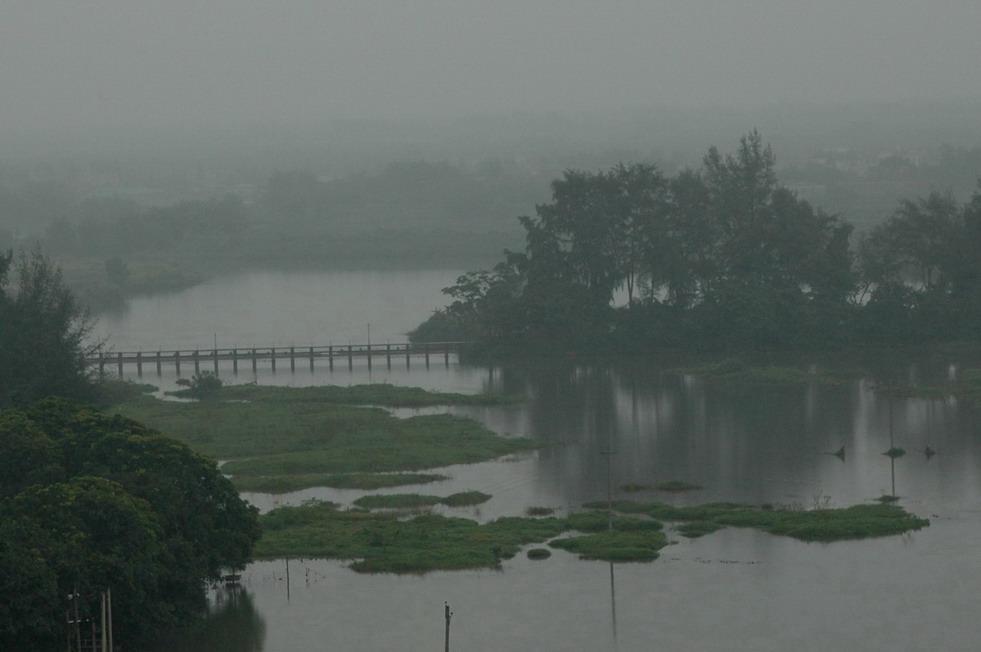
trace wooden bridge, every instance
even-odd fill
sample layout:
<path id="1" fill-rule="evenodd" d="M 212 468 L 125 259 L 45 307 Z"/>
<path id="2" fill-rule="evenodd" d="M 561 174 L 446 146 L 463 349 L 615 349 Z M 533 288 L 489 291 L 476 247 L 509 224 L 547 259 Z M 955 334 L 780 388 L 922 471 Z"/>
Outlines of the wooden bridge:
<path id="1" fill-rule="evenodd" d="M 355 344 L 343 345 L 193 349 L 184 350 L 121 352 L 97 350 L 86 356 L 89 367 L 97 367 L 100 374 L 106 373 L 106 369 L 115 367 L 119 375 L 123 375 L 124 367 L 135 365 L 138 375 L 142 376 L 145 367 L 153 368 L 159 377 L 164 366 L 173 366 L 179 376 L 184 368 L 198 375 L 203 369 L 219 374 L 219 362 L 231 362 L 233 373 L 238 373 L 240 364 L 256 372 L 260 361 L 269 361 L 272 371 L 276 371 L 277 363 L 288 364 L 291 372 L 295 372 L 298 362 L 307 363 L 312 373 L 316 361 L 326 361 L 331 371 L 338 362 L 353 370 L 354 358 L 365 359 L 370 369 L 374 360 L 384 359 L 387 368 L 391 369 L 393 360 L 403 360 L 408 368 L 413 357 L 423 359 L 429 368 L 431 358 L 442 359 L 445 365 L 449 365 L 450 355 L 459 353 L 469 342 L 406 343 L 392 344 Z"/>

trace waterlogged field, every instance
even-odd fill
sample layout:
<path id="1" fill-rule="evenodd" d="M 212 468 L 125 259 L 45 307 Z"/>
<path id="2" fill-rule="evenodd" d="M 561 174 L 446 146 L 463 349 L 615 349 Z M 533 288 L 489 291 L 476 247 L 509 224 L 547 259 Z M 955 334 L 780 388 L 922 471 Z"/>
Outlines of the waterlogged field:
<path id="1" fill-rule="evenodd" d="M 435 405 L 501 405 L 515 402 L 513 397 L 488 395 L 478 396 L 439 393 L 380 384 L 366 386 L 289 388 L 248 385 L 223 387 L 197 401 L 166 401 L 145 394 L 116 405 L 117 411 L 186 443 L 198 451 L 224 461 L 222 468 L 240 488 L 294 490 L 310 486 L 358 487 L 368 488 L 430 482 L 443 478 L 437 474 L 401 473 L 483 461 L 541 446 L 529 439 L 499 436 L 470 418 L 441 413 L 399 419 L 380 407 L 363 407 L 369 405 L 428 407 Z"/>
<path id="2" fill-rule="evenodd" d="M 622 562 L 654 561 L 668 541 L 662 520 L 674 521 L 678 535 L 695 538 L 729 526 L 753 528 L 806 541 L 834 541 L 901 534 L 928 526 L 929 522 L 906 513 L 902 508 L 890 505 L 860 505 L 842 509 L 798 510 L 717 504 L 680 508 L 658 503 L 643 504 L 618 501 L 614 508 L 631 516 L 615 516 L 594 510 L 573 513 L 565 518 L 502 517 L 484 524 L 468 519 L 432 514 L 405 517 L 397 512 L 371 512 L 365 509 L 341 510 L 328 502 L 277 508 L 262 517 L 263 537 L 256 550 L 259 557 L 321 557 L 352 560 L 351 569 L 361 572 L 385 572 L 406 573 L 500 566 L 502 560 L 514 557 L 524 545 L 543 543 L 575 553 L 582 559 Z M 365 497 L 354 504 L 366 508 L 395 507 L 416 509 L 443 501 L 437 497 Z M 479 502 L 491 498 L 483 494 Z"/>

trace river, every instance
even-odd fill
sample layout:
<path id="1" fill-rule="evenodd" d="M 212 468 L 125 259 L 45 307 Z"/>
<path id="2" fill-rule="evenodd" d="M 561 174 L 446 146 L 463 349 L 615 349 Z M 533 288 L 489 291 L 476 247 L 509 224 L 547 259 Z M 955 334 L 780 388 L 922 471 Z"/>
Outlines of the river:
<path id="1" fill-rule="evenodd" d="M 650 492 L 617 496 L 688 504 L 726 500 L 814 507 L 849 506 L 895 491 L 905 508 L 932 521 L 929 528 L 900 537 L 816 545 L 732 527 L 693 541 L 676 535 L 655 563 L 614 565 L 583 561 L 561 551 L 537 563 L 519 555 L 496 570 L 440 572 L 411 576 L 354 574 L 343 562 L 301 559 L 286 561 L 257 562 L 244 571 L 241 592 L 212 591 L 212 614 L 198 629 L 162 643 L 160 649 L 281 652 L 300 650 L 442 650 L 445 630 L 444 602 L 453 610 L 450 639 L 453 650 L 901 650 L 976 649 L 981 641 L 973 581 L 981 572 L 976 542 L 981 536 L 981 423 L 977 409 L 950 400 L 886 399 L 865 380 L 795 386 L 722 386 L 670 371 L 670 361 L 645 359 L 597 364 L 566 360 L 477 367 L 451 363 L 384 365 L 304 369 L 221 374 L 227 381 L 300 385 L 387 382 L 451 391 L 505 391 L 529 396 L 526 405 L 496 408 L 453 408 L 502 433 L 518 434 L 558 444 L 527 455 L 441 470 L 451 478 L 423 491 L 442 495 L 472 488 L 494 495 L 478 508 L 443 509 L 445 513 L 483 520 L 522 513 L 529 505 L 575 511 L 584 501 L 605 498 L 608 479 L 604 450 L 612 450 L 609 479 L 613 485 L 678 480 L 700 484 L 703 490 L 674 496 Z M 96 329 L 118 350 L 242 346 L 348 344 L 366 342 L 395 342 L 445 300 L 438 290 L 454 281 L 458 271 L 415 272 L 263 272 L 218 278 L 186 292 L 132 301 L 124 312 L 102 316 Z M 363 492 L 315 489 L 280 496 L 246 494 L 262 510 L 315 497 L 349 503 Z M 911 378 L 956 376 L 965 361 L 933 357 L 899 364 Z M 173 386 L 173 371 L 165 369 L 162 377 L 144 373 L 144 381 Z M 894 463 L 882 454 L 893 444 L 909 451 Z M 845 445 L 844 459 L 828 454 Z"/>

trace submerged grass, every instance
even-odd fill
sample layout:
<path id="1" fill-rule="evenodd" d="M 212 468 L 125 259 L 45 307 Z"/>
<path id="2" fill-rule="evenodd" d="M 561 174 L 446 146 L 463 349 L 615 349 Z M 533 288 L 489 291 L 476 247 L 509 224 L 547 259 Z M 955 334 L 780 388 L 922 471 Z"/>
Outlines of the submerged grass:
<path id="1" fill-rule="evenodd" d="M 482 525 L 472 520 L 429 514 L 401 520 L 395 512 L 371 512 L 359 509 L 341 510 L 334 505 L 321 503 L 279 508 L 259 517 L 264 531 L 255 552 L 258 557 L 306 556 L 350 559 L 353 569 L 362 572 L 418 572 L 499 566 L 501 560 L 513 557 L 524 545 L 547 542 L 550 547 L 563 549 L 585 558 L 618 562 L 654 560 L 667 541 L 656 518 L 681 522 L 675 529 L 684 537 L 699 537 L 727 526 L 753 527 L 772 534 L 788 536 L 805 541 L 832 541 L 899 534 L 927 526 L 929 522 L 911 515 L 896 505 L 860 505 L 843 509 L 798 510 L 790 509 L 765 509 L 723 502 L 679 509 L 662 503 L 636 503 L 621 500 L 614 504 L 619 511 L 637 516 L 616 516 L 610 533 L 606 511 L 585 511 L 562 518 L 504 517 Z M 584 533 L 559 539 L 565 533 Z"/>
<path id="2" fill-rule="evenodd" d="M 222 388 L 221 393 L 239 387 L 247 399 L 183 402 L 165 401 L 142 395 L 116 406 L 119 412 L 184 442 L 198 451 L 226 461 L 222 468 L 241 489 L 287 491 L 310 486 L 371 486 L 396 486 L 402 479 L 369 478 L 363 474 L 424 470 L 456 464 L 479 462 L 538 447 L 532 440 L 499 436 L 470 419 L 448 414 L 412 416 L 401 420 L 382 408 L 341 405 L 308 398 L 324 388 L 259 387 L 250 385 Z M 416 389 L 369 385 L 360 388 L 389 388 L 378 391 L 397 394 L 404 389 L 412 390 L 411 396 L 428 393 Z"/>
<path id="3" fill-rule="evenodd" d="M 660 503 L 634 503 L 630 501 L 619 501 L 613 506 L 621 512 L 645 514 L 662 520 L 704 524 L 699 526 L 689 525 L 677 528 L 683 536 L 700 536 L 723 526 L 752 527 L 773 534 L 788 536 L 805 541 L 833 541 L 894 535 L 921 529 L 929 525 L 929 520 L 914 516 L 895 504 L 858 505 L 846 508 L 805 510 L 783 508 L 777 509 L 766 509 L 728 503 L 719 503 L 677 508 Z"/>
<path id="4" fill-rule="evenodd" d="M 477 491 L 459 492 L 446 497 L 430 495 L 409 494 L 368 495 L 355 500 L 353 504 L 366 509 L 409 509 L 443 504 L 452 507 L 478 505 L 488 500 L 493 496 Z"/>
<path id="5" fill-rule="evenodd" d="M 346 489 L 361 489 L 368 490 L 429 483 L 448 479 L 446 475 L 413 473 L 345 473 L 341 474 L 303 474 L 264 476 L 259 475 L 251 476 L 243 475 L 233 476 L 232 481 L 238 490 L 276 494 L 292 492 L 311 487 L 326 487 Z"/>
<path id="6" fill-rule="evenodd" d="M 320 405 L 379 406 L 392 407 L 424 407 L 458 405 L 496 406 L 512 404 L 524 401 L 522 397 L 499 394 L 472 394 L 433 392 L 415 387 L 398 386 L 385 383 L 375 383 L 350 386 L 331 386 L 289 387 L 248 384 L 222 386 L 213 399 L 228 401 L 245 401 L 257 403 L 312 403 Z M 181 390 L 172 394 L 181 397 L 186 391 Z"/>
<path id="7" fill-rule="evenodd" d="M 564 549 L 577 554 L 583 559 L 591 559 L 618 562 L 627 562 L 652 561 L 658 557 L 658 551 L 668 543 L 665 537 L 661 532 L 624 532 L 614 531 L 591 534 L 553 540 L 549 542 L 550 546 Z"/>
<path id="8" fill-rule="evenodd" d="M 354 560 L 351 567 L 358 572 L 425 572 L 429 570 L 497 567 L 502 559 L 513 557 L 524 544 L 543 541 L 564 531 L 565 525 L 558 519 L 500 519 L 481 526 L 473 520 L 435 515 L 424 515 L 401 521 L 391 512 L 367 512 L 359 510 L 339 510 L 330 504 L 313 504 L 296 507 L 279 508 L 261 517 L 264 533 L 256 549 L 257 557 L 278 557 L 296 554 Z"/>

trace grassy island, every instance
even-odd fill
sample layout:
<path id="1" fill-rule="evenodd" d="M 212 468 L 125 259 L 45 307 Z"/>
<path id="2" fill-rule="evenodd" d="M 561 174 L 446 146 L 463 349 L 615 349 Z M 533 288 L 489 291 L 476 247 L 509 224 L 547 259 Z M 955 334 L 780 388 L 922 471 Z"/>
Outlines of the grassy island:
<path id="1" fill-rule="evenodd" d="M 806 541 L 833 541 L 900 534 L 927 526 L 929 522 L 909 514 L 896 505 L 859 505 L 843 509 L 797 510 L 754 507 L 723 503 L 677 508 L 663 504 L 620 501 L 613 505 L 620 514 L 612 518 L 612 532 L 608 514 L 595 508 L 560 518 L 506 517 L 484 524 L 467 519 L 428 514 L 406 519 L 393 512 L 372 512 L 362 509 L 343 510 L 330 503 L 315 502 L 295 507 L 281 507 L 261 517 L 264 534 L 256 549 L 257 556 L 269 558 L 289 556 L 323 557 L 352 560 L 351 568 L 360 572 L 420 573 L 435 570 L 494 567 L 517 554 L 524 545 L 544 543 L 577 554 L 582 558 L 618 562 L 653 561 L 668 542 L 661 520 L 676 521 L 676 532 L 687 537 L 702 536 L 728 526 L 749 527 Z M 546 558 L 539 547 L 533 558 Z"/>
<path id="2" fill-rule="evenodd" d="M 446 414 L 397 418 L 379 406 L 486 405 L 513 403 L 511 396 L 446 394 L 389 385 L 333 386 L 298 388 L 242 385 L 222 387 L 203 400 L 186 402 L 160 400 L 146 395 L 132 398 L 116 406 L 117 411 L 184 442 L 200 452 L 225 461 L 222 469 L 241 490 L 283 492 L 314 486 L 377 488 L 444 480 L 442 475 L 409 473 L 456 464 L 481 462 L 539 446 L 526 438 L 500 436 L 468 418 Z"/>

